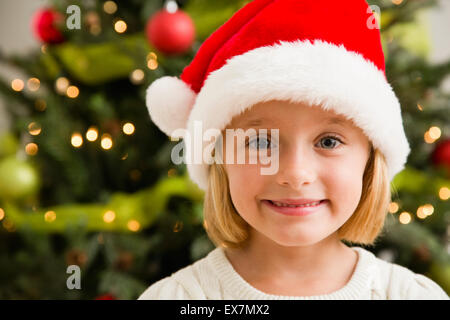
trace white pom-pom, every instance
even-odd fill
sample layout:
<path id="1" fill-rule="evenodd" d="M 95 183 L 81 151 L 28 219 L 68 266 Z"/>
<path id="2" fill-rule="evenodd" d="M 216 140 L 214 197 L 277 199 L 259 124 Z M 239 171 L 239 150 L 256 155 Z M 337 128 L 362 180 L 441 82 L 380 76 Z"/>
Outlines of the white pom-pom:
<path id="1" fill-rule="evenodd" d="M 146 94 L 146 104 L 151 118 L 158 128 L 168 136 L 173 137 L 183 137 L 179 134 L 174 134 L 175 129 L 186 129 L 187 121 L 196 98 L 196 93 L 183 81 L 175 77 L 165 76 L 154 81 L 148 88 Z"/>

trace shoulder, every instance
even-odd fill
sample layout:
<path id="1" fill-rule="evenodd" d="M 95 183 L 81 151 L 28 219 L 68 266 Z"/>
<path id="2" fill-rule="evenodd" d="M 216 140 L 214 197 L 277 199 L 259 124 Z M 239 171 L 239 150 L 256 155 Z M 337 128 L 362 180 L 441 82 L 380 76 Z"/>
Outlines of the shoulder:
<path id="1" fill-rule="evenodd" d="M 435 282 L 424 275 L 416 273 L 409 269 L 400 265 L 386 261 L 374 255 L 372 252 L 362 249 L 370 259 L 371 270 L 375 271 L 372 276 L 377 279 L 375 288 L 380 290 L 380 295 L 386 299 L 393 300 L 401 299 L 404 300 L 422 300 L 426 299 L 433 300 L 446 300 L 450 299 L 444 290 Z"/>
<path id="2" fill-rule="evenodd" d="M 138 300 L 179 300 L 190 299 L 187 292 L 180 283 L 179 283 L 171 276 L 170 276 L 157 281 L 150 286 L 139 296 Z"/>
<path id="3" fill-rule="evenodd" d="M 416 273 L 404 267 L 397 264 L 392 264 L 392 269 L 390 283 L 390 288 L 391 294 L 394 299 L 423 300 L 449 300 L 450 298 L 442 288 L 434 281 L 424 275 Z"/>
<path id="4" fill-rule="evenodd" d="M 207 293 L 215 282 L 213 278 L 214 274 L 209 266 L 209 256 L 207 256 L 190 265 L 185 267 L 154 283 L 149 287 L 139 296 L 138 300 L 200 300 L 207 299 L 208 294 Z"/>

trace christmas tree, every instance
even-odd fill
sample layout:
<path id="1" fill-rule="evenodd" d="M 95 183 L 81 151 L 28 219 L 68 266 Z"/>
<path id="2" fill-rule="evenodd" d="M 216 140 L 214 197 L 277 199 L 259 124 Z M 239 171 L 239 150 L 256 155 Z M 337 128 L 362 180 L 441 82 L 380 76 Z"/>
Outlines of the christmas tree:
<path id="1" fill-rule="evenodd" d="M 175 165 L 170 160 L 171 150 L 179 142 L 168 139 L 150 120 L 145 104 L 145 91 L 151 82 L 165 75 L 179 76 L 184 68 L 192 59 L 203 41 L 235 12 L 250 1 L 208 1 L 204 0 L 154 1 L 135 0 L 120 3 L 112 1 L 53 1 L 34 14 L 30 29 L 43 45 L 28 55 L 6 55 L 0 52 L 0 61 L 24 72 L 28 77 L 11 81 L 0 79 L 0 92 L 12 121 L 11 130 L 0 134 L 0 299 L 135 299 L 152 283 L 201 258 L 214 248 L 204 229 L 202 207 L 203 193 L 188 177 L 185 164 Z M 435 1 L 369 1 L 381 23 L 381 32 L 387 67 L 387 76 L 401 102 L 405 128 L 412 150 L 406 169 L 396 176 L 392 184 L 393 196 L 384 231 L 375 245 L 368 248 L 381 257 L 428 276 L 450 293 L 449 220 L 450 175 L 449 96 L 440 86 L 450 71 L 450 62 L 432 65 L 427 58 L 427 35 L 419 18 L 423 10 L 436 5 Z M 81 269 L 81 290 L 67 288 L 68 268 L 73 264 Z"/>

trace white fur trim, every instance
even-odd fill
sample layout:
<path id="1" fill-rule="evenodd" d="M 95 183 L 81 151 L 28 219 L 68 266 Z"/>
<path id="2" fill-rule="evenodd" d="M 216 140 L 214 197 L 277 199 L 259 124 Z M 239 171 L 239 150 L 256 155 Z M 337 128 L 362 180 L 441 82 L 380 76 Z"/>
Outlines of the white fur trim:
<path id="1" fill-rule="evenodd" d="M 154 81 L 148 88 L 146 92 L 146 102 L 149 113 L 152 120 L 157 126 L 162 131 L 168 136 L 175 137 L 182 137 L 182 135 L 177 134 L 173 134 L 174 130 L 179 129 L 186 129 L 187 120 L 195 100 L 196 96 L 195 92 L 183 81 L 175 77 L 165 76 Z"/>
<path id="2" fill-rule="evenodd" d="M 383 74 L 373 63 L 365 59 L 360 54 L 346 50 L 343 45 L 337 46 L 317 39 L 313 44 L 308 41 L 284 42 L 271 46 L 260 47 L 229 59 L 225 65 L 209 75 L 198 95 L 188 120 L 187 129 L 194 137 L 194 120 L 202 120 L 203 131 L 211 128 L 224 129 L 231 119 L 256 103 L 271 100 L 288 100 L 292 102 L 307 102 L 313 105 L 321 105 L 324 110 L 332 109 L 350 119 L 364 131 L 375 147 L 381 150 L 386 158 L 388 166 L 388 175 L 390 180 L 404 168 L 410 149 L 404 132 L 399 101 Z M 195 164 L 187 162 L 187 166 L 191 179 L 206 191 L 208 178 L 208 164 Z"/>

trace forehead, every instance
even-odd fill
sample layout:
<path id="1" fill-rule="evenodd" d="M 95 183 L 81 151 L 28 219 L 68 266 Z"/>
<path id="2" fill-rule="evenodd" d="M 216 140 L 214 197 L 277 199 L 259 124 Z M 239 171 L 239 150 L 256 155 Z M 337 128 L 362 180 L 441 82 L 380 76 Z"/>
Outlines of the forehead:
<path id="1" fill-rule="evenodd" d="M 304 103 L 293 103 L 285 101 L 279 101 L 275 100 L 266 102 L 259 103 L 249 108 L 239 115 L 233 117 L 229 127 L 233 127 L 246 128 L 262 126 L 273 126 L 277 125 L 282 126 L 288 122 L 295 122 L 302 119 L 310 123 L 329 125 L 338 125 L 344 127 L 354 127 L 354 122 L 342 115 L 336 113 L 332 110 L 325 110 L 321 107 L 317 105 L 311 106 Z"/>

